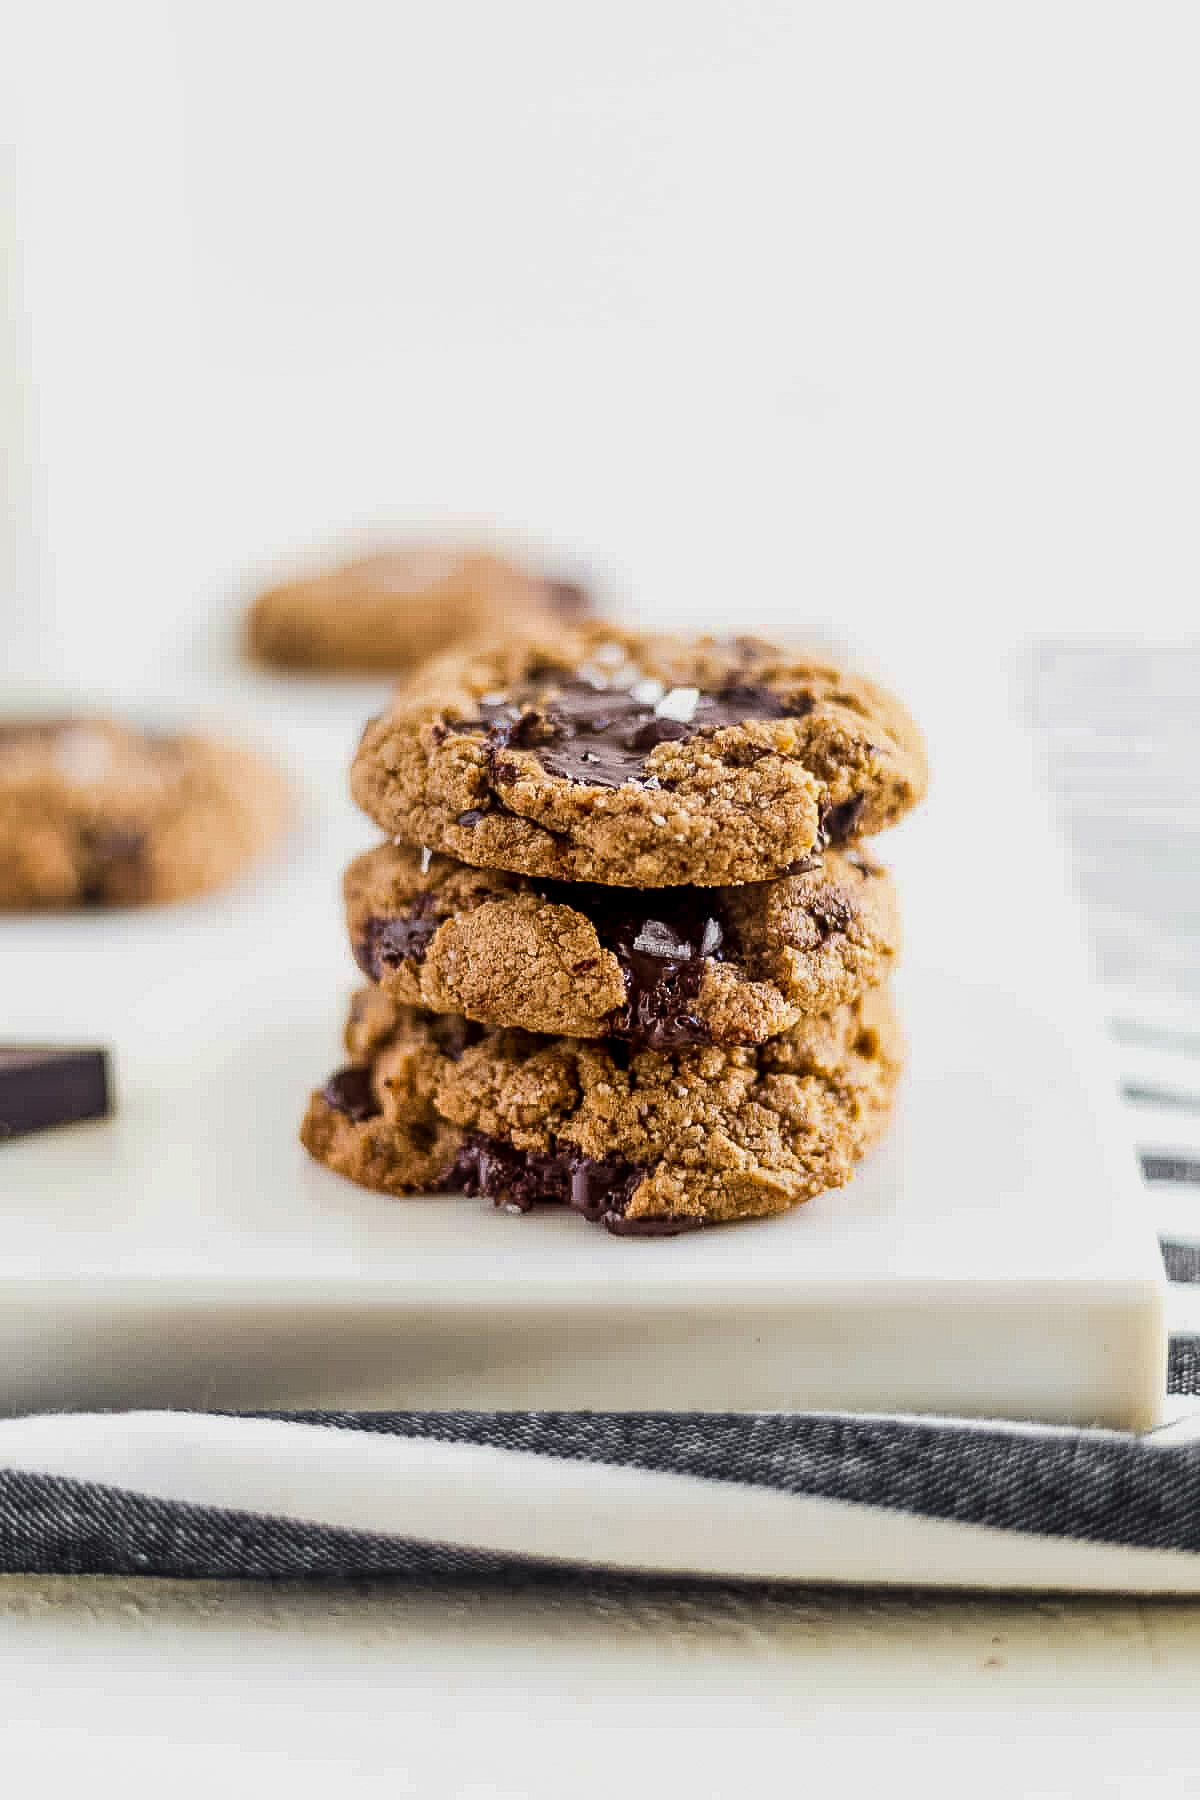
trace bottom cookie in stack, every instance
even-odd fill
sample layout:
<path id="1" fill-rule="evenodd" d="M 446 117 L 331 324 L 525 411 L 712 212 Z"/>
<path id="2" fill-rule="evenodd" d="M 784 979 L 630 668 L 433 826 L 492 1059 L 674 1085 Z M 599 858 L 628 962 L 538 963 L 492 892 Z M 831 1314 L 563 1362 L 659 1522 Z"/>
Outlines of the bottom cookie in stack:
<path id="1" fill-rule="evenodd" d="M 658 1235 L 783 1211 L 847 1181 L 886 1124 L 903 1063 L 900 1027 L 886 986 L 824 1015 L 809 1017 L 761 1046 L 640 1049 L 617 1040 L 590 1040 L 490 1027 L 396 1003 L 378 988 L 363 990 L 353 999 L 345 1040 L 352 1061 L 311 1097 L 300 1137 L 314 1158 L 364 1186 L 395 1194 L 439 1191 L 483 1194 L 519 1213 L 543 1203 L 565 1204 L 621 1235 Z"/>

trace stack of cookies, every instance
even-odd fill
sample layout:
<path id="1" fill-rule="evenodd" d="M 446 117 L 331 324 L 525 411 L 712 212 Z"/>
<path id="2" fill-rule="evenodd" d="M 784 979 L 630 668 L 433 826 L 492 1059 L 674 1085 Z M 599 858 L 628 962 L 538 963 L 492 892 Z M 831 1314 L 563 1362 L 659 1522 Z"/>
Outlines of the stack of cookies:
<path id="1" fill-rule="evenodd" d="M 362 1184 L 391 1193 L 443 1191 L 485 1195 L 516 1213 L 559 1202 L 620 1235 L 656 1235 L 782 1211 L 846 1180 L 885 1126 L 902 1065 L 901 1039 L 887 984 L 900 946 L 893 882 L 860 842 L 900 818 L 925 792 L 925 756 L 919 733 L 901 704 L 872 682 L 754 639 L 681 641 L 592 623 L 428 661 L 366 731 L 352 768 L 353 795 L 388 839 L 350 865 L 344 885 L 353 952 L 369 983 L 353 999 L 345 1038 L 351 1061 L 311 1098 L 301 1136 L 314 1157 Z"/>

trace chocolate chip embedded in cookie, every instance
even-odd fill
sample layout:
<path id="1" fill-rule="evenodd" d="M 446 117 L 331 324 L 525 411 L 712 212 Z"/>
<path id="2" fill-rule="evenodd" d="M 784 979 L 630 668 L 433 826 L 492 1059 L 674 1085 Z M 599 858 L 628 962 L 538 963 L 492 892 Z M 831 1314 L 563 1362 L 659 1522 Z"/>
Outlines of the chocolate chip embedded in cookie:
<path id="1" fill-rule="evenodd" d="M 816 849 L 857 839 L 893 823 L 921 799 L 927 780 L 921 736 L 901 704 L 872 682 L 759 641 L 655 638 L 597 623 L 538 639 L 528 636 L 480 652 L 434 658 L 365 732 L 352 771 L 352 789 L 360 806 L 393 837 L 480 866 L 560 879 L 642 887 L 739 884 L 778 877 Z"/>
<path id="2" fill-rule="evenodd" d="M 253 659 L 287 668 L 346 672 L 405 671 L 433 653 L 489 632 L 538 624 L 568 624 L 591 611 L 589 596 L 577 585 L 541 578 L 494 555 L 413 546 L 375 554 L 268 590 L 256 599 L 246 621 L 246 648 Z"/>
<path id="3" fill-rule="evenodd" d="M 311 1098 L 300 1136 L 314 1158 L 363 1185 L 396 1194 L 442 1190 L 481 1193 L 521 1213 L 541 1203 L 564 1203 L 618 1234 L 651 1235 L 780 1212 L 846 1181 L 885 1125 L 903 1061 L 899 1032 L 886 987 L 828 1015 L 810 1018 L 759 1048 L 633 1050 L 623 1044 L 484 1028 L 393 1004 L 377 988 L 358 998 L 346 1034 L 352 1064 Z"/>
<path id="4" fill-rule="evenodd" d="M 756 1044 L 791 1028 L 803 1014 L 829 1012 L 887 978 L 899 950 L 900 930 L 894 889 L 887 872 L 857 850 L 813 855 L 813 867 L 775 881 L 731 888 L 630 889 L 555 881 L 485 870 L 386 844 L 355 859 L 344 877 L 347 921 L 356 961 L 394 1000 L 495 1025 L 582 1037 L 622 1037 L 657 1049 L 704 1043 Z"/>
<path id="5" fill-rule="evenodd" d="M 286 787 L 278 771 L 255 754 L 198 736 L 147 733 L 107 718 L 66 718 L 0 723 L 0 908 L 122 906 L 179 899 L 224 884 L 279 836 L 289 811 Z"/>

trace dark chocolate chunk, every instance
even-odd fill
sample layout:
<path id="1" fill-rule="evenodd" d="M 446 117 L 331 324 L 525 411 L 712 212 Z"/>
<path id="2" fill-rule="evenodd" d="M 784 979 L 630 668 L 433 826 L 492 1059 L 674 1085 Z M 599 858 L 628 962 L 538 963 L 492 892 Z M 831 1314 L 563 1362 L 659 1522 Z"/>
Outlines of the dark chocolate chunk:
<path id="1" fill-rule="evenodd" d="M 860 793 L 837 805 L 826 809 L 822 814 L 820 824 L 822 842 L 826 845 L 838 845 L 852 838 L 866 803 L 866 796 Z"/>
<path id="2" fill-rule="evenodd" d="M 591 1222 L 608 1224 L 609 1219 L 620 1220 L 635 1190 L 643 1178 L 644 1170 L 615 1157 L 599 1160 L 576 1155 L 570 1159 L 568 1204 Z"/>
<path id="3" fill-rule="evenodd" d="M 0 1046 L 0 1141 L 74 1122 L 108 1116 L 112 1106 L 107 1052 L 98 1048 L 62 1049 Z"/>
<path id="4" fill-rule="evenodd" d="M 624 959 L 623 972 L 629 997 L 612 1027 L 623 1036 L 657 1051 L 711 1042 L 711 1032 L 693 1010 L 703 982 L 703 959 L 680 962 L 632 953 Z"/>
<path id="5" fill-rule="evenodd" d="M 466 1019 L 458 1015 L 430 1015 L 428 1022 L 428 1028 L 439 1050 L 450 1059 L 456 1061 L 460 1060 L 466 1049 L 481 1039 L 486 1029 L 483 1025 Z"/>
<path id="6" fill-rule="evenodd" d="M 443 1183 L 445 1188 L 461 1191 L 470 1196 L 483 1195 L 526 1212 L 539 1203 L 562 1203 L 569 1197 L 570 1157 L 520 1150 L 502 1140 L 476 1131 L 465 1138 Z"/>
<path id="7" fill-rule="evenodd" d="M 664 1217 L 627 1221 L 624 1212 L 646 1171 L 619 1158 L 592 1159 L 569 1147 L 558 1153 L 524 1151 L 501 1139 L 477 1132 L 467 1136 L 441 1186 L 447 1190 L 488 1197 L 496 1203 L 524 1213 L 541 1204 L 564 1204 L 617 1235 L 672 1235 L 700 1226 L 700 1219 Z"/>
<path id="8" fill-rule="evenodd" d="M 405 960 L 421 963 L 442 920 L 433 915 L 433 895 L 422 892 L 405 915 L 390 917 L 371 917 L 366 922 L 362 937 L 353 947 L 357 964 L 372 981 L 380 981 L 386 969 L 395 969 Z"/>
<path id="9" fill-rule="evenodd" d="M 502 786 L 519 778 L 518 765 L 497 760 L 497 752 L 509 747 L 535 751 L 547 773 L 587 785 L 615 788 L 644 774 L 647 757 L 659 743 L 703 736 L 722 727 L 754 720 L 804 716 L 813 709 L 813 697 L 802 692 L 787 697 L 761 685 L 731 684 L 715 693 L 701 693 L 690 721 L 657 714 L 654 706 L 620 690 L 599 689 L 581 678 L 567 675 L 545 700 L 532 684 L 493 704 L 480 704 L 478 718 L 458 722 L 456 728 L 488 733 L 493 782 Z"/>
<path id="10" fill-rule="evenodd" d="M 630 749 L 648 753 L 660 743 L 668 741 L 680 741 L 694 734 L 690 724 L 672 718 L 655 716 L 633 730 L 628 739 Z M 586 750 L 583 756 L 589 756 Z"/>
<path id="11" fill-rule="evenodd" d="M 752 718 L 804 717 L 813 710 L 814 700 L 807 692 L 785 697 L 766 687 L 754 684 L 728 684 L 718 694 L 716 703 L 724 716 L 719 720 L 703 720 L 702 722 L 726 724 Z"/>
<path id="12" fill-rule="evenodd" d="M 372 1088 L 369 1068 L 350 1064 L 331 1076 L 322 1090 L 322 1096 L 330 1107 L 348 1117 L 352 1122 L 360 1123 L 378 1115 L 381 1110 Z"/>
<path id="13" fill-rule="evenodd" d="M 697 1217 L 688 1217 L 677 1215 L 646 1215 L 631 1219 L 619 1214 L 607 1214 L 603 1221 L 606 1229 L 614 1235 L 626 1237 L 660 1237 L 678 1235 L 688 1231 L 703 1228 L 705 1221 Z"/>
<path id="14" fill-rule="evenodd" d="M 627 994 L 626 1004 L 608 1021 L 612 1033 L 656 1050 L 710 1042 L 710 1033 L 693 1008 L 703 981 L 705 962 L 734 960 L 741 951 L 720 890 L 684 887 L 644 890 L 547 881 L 537 884 L 539 893 L 552 902 L 572 906 L 590 920 L 603 947 L 611 951 L 621 967 Z"/>

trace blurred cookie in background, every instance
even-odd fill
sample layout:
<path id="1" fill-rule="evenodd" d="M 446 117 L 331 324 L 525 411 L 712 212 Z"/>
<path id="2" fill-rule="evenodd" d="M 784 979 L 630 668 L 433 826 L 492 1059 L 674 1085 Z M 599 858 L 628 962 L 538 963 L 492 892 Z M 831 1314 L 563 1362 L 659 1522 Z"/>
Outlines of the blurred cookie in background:
<path id="1" fill-rule="evenodd" d="M 290 815 L 289 789 L 281 772 L 255 752 L 201 735 L 150 732 L 108 717 L 0 720 L 0 910 L 144 905 L 186 898 L 225 885 L 280 838 Z"/>
<path id="2" fill-rule="evenodd" d="M 534 573 L 492 553 L 416 544 L 384 550 L 275 587 L 260 594 L 246 615 L 245 648 L 252 660 L 286 669 L 344 673 L 404 672 L 435 652 L 480 636 L 526 625 L 575 623 L 593 611 L 591 597 L 583 587 Z"/>

